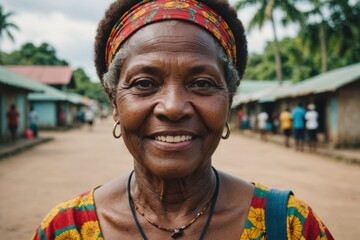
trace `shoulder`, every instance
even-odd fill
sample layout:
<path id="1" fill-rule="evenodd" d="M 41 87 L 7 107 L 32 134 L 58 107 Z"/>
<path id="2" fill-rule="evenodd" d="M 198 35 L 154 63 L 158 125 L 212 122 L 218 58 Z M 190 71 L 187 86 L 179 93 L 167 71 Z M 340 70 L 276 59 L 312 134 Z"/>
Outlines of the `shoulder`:
<path id="1" fill-rule="evenodd" d="M 286 219 L 288 239 L 333 239 L 329 231 L 323 223 L 317 216 L 310 206 L 303 201 L 292 195 L 290 195 L 287 206 L 287 213 Z M 265 210 L 267 197 L 270 189 L 267 187 L 259 183 L 254 183 L 255 187 L 254 194 L 251 206 L 249 211 L 247 224 L 244 229 L 252 232 L 256 230 L 260 233 L 261 232 L 266 235 L 266 231 L 265 220 L 266 214 Z"/>
<path id="2" fill-rule="evenodd" d="M 287 209 L 287 219 L 288 237 L 291 237 L 291 239 L 334 239 L 325 225 L 308 204 L 294 196 L 290 196 L 289 199 Z"/>
<path id="3" fill-rule="evenodd" d="M 99 225 L 96 214 L 93 196 L 94 189 L 78 196 L 65 202 L 61 203 L 52 209 L 44 218 L 33 237 L 34 240 L 41 239 L 52 239 L 59 237 L 62 239 L 102 239 Z"/>
<path id="4" fill-rule="evenodd" d="M 111 207 L 112 206 L 118 206 L 120 201 L 121 202 L 127 202 L 127 183 L 129 176 L 130 175 L 123 175 L 109 182 L 98 188 L 94 192 L 94 200 L 96 203 L 97 208 L 97 212 L 101 212 L 103 205 L 107 208 Z"/>
<path id="5" fill-rule="evenodd" d="M 218 209 L 222 209 L 225 212 L 233 212 L 238 211 L 240 215 L 242 212 L 245 217 L 251 204 L 253 196 L 254 190 L 254 185 L 234 176 L 228 174 L 220 171 L 218 171 L 220 178 L 220 184 L 221 182 L 217 205 Z"/>

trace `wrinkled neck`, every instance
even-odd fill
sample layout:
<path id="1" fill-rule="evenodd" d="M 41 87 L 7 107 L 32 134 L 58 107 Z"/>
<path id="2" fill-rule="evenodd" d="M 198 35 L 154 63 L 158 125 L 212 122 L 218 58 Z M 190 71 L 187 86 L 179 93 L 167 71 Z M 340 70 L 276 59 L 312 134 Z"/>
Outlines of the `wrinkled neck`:
<path id="1" fill-rule="evenodd" d="M 145 211 L 149 213 L 160 214 L 164 216 L 179 215 L 183 216 L 195 213 L 202 209 L 210 200 L 215 190 L 216 179 L 210 163 L 209 164 L 190 175 L 179 179 L 164 179 L 154 175 L 145 169 L 140 167 L 135 167 L 135 173 L 131 180 L 131 188 L 130 190 L 133 201 Z"/>

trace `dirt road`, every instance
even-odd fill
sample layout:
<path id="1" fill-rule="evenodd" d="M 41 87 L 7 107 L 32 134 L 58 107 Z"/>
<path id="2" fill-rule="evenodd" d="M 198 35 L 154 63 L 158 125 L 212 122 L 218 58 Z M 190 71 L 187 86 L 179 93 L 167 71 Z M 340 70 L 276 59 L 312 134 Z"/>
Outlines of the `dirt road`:
<path id="1" fill-rule="evenodd" d="M 132 159 L 121 140 L 116 140 L 111 136 L 112 121 L 103 122 L 97 121 L 94 130 L 90 131 L 86 128 L 64 132 L 51 133 L 55 140 L 13 157 L 0 161 L 0 239 L 30 239 L 36 227 L 47 212 L 56 204 L 75 195 L 102 184 L 121 174 L 129 172 L 132 167 Z M 329 228 L 336 239 L 357 239 L 358 235 L 360 219 L 360 189 L 358 185 L 360 178 L 360 167 L 352 165 L 348 165 L 311 154 L 305 153 L 300 153 L 269 143 L 263 143 L 255 139 L 248 139 L 234 133 L 228 140 L 222 142 L 214 156 L 214 167 L 241 177 L 250 181 L 256 181 L 269 186 L 283 189 L 288 188 L 293 190 L 297 196 L 311 205 Z"/>

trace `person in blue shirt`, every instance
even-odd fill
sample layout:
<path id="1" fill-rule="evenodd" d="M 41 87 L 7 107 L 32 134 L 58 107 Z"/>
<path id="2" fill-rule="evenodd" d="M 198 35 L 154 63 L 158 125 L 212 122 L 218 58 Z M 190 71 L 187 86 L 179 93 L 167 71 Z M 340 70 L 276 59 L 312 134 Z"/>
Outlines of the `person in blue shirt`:
<path id="1" fill-rule="evenodd" d="M 305 131 L 305 114 L 306 112 L 304 108 L 302 103 L 298 103 L 298 105 L 293 109 L 292 114 L 292 119 L 294 132 L 294 136 L 296 149 L 298 151 L 304 151 Z"/>

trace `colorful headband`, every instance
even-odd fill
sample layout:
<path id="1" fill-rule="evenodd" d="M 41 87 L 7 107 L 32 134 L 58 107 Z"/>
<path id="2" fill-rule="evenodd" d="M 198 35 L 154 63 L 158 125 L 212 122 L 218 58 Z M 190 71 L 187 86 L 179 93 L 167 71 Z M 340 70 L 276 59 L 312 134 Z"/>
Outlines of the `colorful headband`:
<path id="1" fill-rule="evenodd" d="M 220 15 L 207 6 L 195 0 L 144 0 L 135 5 L 122 16 L 113 28 L 107 42 L 105 56 L 106 66 L 108 68 L 120 45 L 134 33 L 141 28 L 148 24 L 161 21 L 170 20 L 181 20 L 194 23 L 205 29 L 213 35 L 220 43 L 229 57 L 236 65 L 236 45 L 234 36 L 228 25 Z"/>

